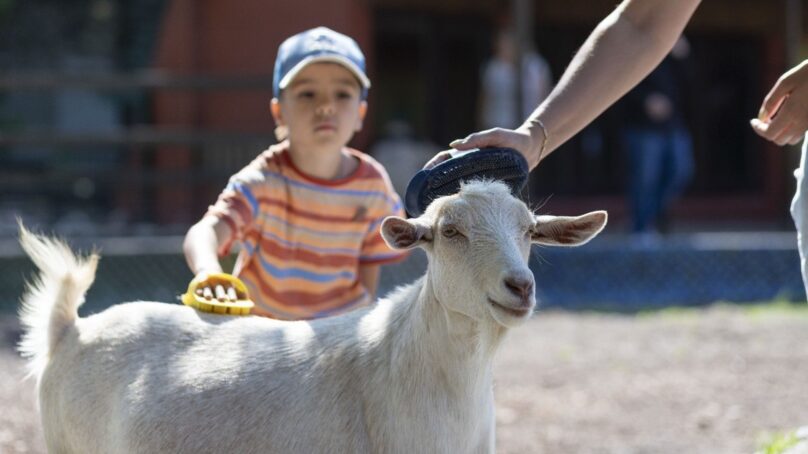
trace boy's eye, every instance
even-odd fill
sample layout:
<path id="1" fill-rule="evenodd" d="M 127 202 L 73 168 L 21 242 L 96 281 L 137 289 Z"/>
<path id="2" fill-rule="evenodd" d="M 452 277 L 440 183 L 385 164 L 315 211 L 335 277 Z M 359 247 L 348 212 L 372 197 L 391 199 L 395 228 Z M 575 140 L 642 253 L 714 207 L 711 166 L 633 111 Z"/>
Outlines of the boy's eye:
<path id="1" fill-rule="evenodd" d="M 302 91 L 298 93 L 297 96 L 299 98 L 309 99 L 314 97 L 314 92 L 312 91 Z"/>
<path id="2" fill-rule="evenodd" d="M 353 98 L 353 97 L 352 93 L 346 91 L 342 91 L 337 93 L 337 98 L 340 99 L 349 99 Z"/>

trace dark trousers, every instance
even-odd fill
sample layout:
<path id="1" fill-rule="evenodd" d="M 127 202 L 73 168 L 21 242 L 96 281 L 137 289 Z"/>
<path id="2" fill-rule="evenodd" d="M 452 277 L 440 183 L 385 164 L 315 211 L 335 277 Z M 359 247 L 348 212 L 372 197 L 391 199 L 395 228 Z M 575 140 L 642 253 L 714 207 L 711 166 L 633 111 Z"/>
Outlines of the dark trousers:
<path id="1" fill-rule="evenodd" d="M 681 126 L 667 129 L 631 128 L 626 130 L 624 137 L 628 152 L 630 176 L 629 193 L 633 232 L 645 232 L 653 229 L 660 215 L 664 214 L 673 200 L 682 193 L 692 178 L 693 168 L 692 140 L 686 129 Z"/>

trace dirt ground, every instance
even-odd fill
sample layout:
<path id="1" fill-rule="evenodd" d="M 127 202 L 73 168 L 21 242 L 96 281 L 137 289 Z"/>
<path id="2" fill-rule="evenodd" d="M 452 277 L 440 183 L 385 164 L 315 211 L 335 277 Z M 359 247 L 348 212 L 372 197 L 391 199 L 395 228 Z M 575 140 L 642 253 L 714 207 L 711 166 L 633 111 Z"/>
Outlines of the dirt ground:
<path id="1" fill-rule="evenodd" d="M 727 305 L 702 310 L 634 316 L 553 312 L 540 312 L 524 326 L 512 331 L 496 359 L 497 434 L 497 453 L 753 453 L 763 433 L 787 431 L 808 424 L 808 311 L 750 311 Z M 44 453 L 32 381 L 23 381 L 24 365 L 11 349 L 18 330 L 15 319 L 0 316 L 0 453 Z"/>

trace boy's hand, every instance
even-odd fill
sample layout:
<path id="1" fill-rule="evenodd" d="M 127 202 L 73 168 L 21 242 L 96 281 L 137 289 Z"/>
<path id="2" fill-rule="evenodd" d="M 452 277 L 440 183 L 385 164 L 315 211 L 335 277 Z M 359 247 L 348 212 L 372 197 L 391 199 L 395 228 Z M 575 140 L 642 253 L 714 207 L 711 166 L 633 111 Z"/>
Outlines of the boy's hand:
<path id="1" fill-rule="evenodd" d="M 215 273 L 201 272 L 193 279 L 198 282 L 196 291 L 196 295 L 207 300 L 216 300 L 220 302 L 233 302 L 247 298 L 246 295 L 239 295 L 238 291 L 231 281 L 221 278 L 222 273 Z"/>

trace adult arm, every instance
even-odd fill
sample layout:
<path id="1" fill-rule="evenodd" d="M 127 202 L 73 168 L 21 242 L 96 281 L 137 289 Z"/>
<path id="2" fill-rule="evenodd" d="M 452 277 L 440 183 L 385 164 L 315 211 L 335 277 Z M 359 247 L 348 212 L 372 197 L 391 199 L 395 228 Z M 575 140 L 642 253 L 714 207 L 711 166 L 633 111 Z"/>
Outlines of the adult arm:
<path id="1" fill-rule="evenodd" d="M 553 90 L 520 127 L 515 130 L 497 128 L 472 134 L 463 139 L 452 142 L 450 146 L 460 150 L 490 146 L 513 147 L 525 155 L 531 169 L 550 153 L 582 129 L 650 73 L 671 49 L 701 0 L 624 0 L 613 12 L 600 22 L 581 47 Z M 446 158 L 447 152 L 443 152 L 427 164 L 432 165 Z"/>

